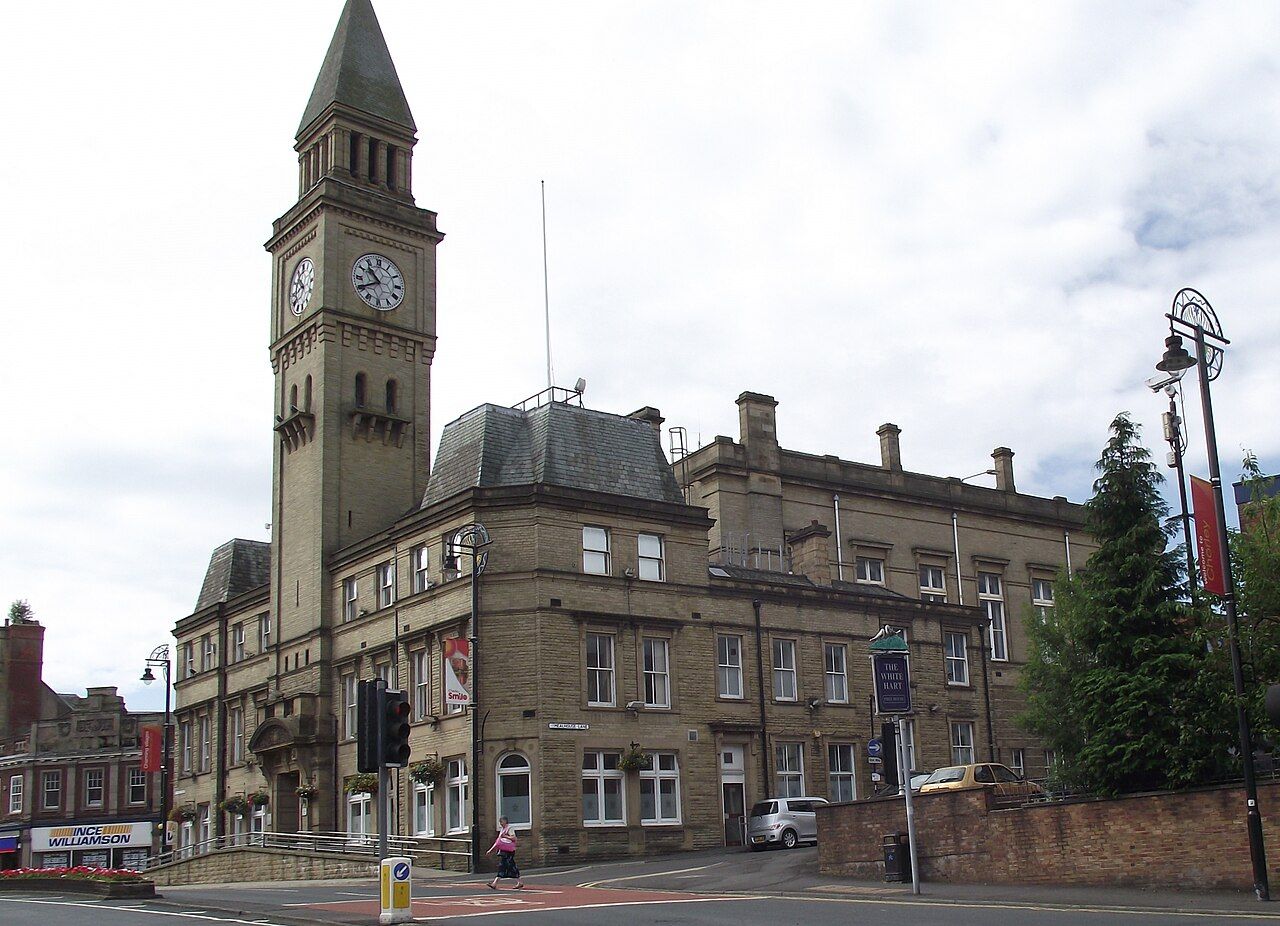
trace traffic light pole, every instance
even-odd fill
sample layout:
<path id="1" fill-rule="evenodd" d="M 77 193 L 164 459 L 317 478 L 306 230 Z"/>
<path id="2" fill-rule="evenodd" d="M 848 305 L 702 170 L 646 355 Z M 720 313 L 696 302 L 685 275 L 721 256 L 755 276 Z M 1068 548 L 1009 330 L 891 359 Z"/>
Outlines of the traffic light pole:
<path id="1" fill-rule="evenodd" d="M 388 800 L 390 776 L 386 765 L 381 763 L 378 771 L 377 818 L 379 844 L 378 845 L 379 860 L 389 857 L 389 825 Z"/>

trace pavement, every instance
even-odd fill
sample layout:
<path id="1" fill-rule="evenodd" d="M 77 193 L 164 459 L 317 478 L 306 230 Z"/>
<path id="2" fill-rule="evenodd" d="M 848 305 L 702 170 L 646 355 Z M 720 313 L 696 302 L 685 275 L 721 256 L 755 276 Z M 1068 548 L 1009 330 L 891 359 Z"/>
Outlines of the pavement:
<path id="1" fill-rule="evenodd" d="M 854 881 L 817 874 L 816 849 L 752 853 L 723 849 L 659 857 L 526 871 L 526 890 L 513 890 L 510 881 L 494 892 L 482 876 L 419 870 L 414 873 L 413 915 L 416 922 L 511 926 L 641 926 L 658 923 L 667 926 L 845 926 L 854 919 L 870 918 L 879 926 L 1028 924 L 1032 926 L 1119 926 L 1195 922 L 1221 926 L 1265 922 L 1280 916 L 1280 902 L 1261 904 L 1250 893 L 1035 886 L 924 884 L 920 896 L 912 896 L 909 885 Z M 7 926 L 52 926 L 91 923 L 95 926 L 210 926 L 216 922 L 244 926 L 305 926 L 377 923 L 377 884 L 371 879 L 353 880 L 166 887 L 155 901 L 105 901 L 45 894 L 0 894 L 0 922 Z"/>

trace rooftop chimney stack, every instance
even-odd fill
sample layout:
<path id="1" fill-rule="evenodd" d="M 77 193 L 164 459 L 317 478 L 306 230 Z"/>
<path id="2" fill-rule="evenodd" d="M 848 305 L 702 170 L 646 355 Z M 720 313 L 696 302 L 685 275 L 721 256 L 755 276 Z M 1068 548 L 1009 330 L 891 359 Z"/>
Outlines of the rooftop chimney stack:
<path id="1" fill-rule="evenodd" d="M 884 423 L 877 430 L 880 440 L 882 467 L 893 472 L 902 472 L 902 465 L 899 438 L 902 429 L 892 423 Z"/>
<path id="2" fill-rule="evenodd" d="M 830 529 L 813 519 L 809 525 L 795 532 L 788 537 L 788 543 L 791 549 L 793 572 L 806 577 L 818 585 L 831 586 Z"/>
<path id="3" fill-rule="evenodd" d="M 770 395 L 743 391 L 738 398 L 740 426 L 740 441 L 746 450 L 749 466 L 772 473 L 777 472 L 780 466 L 780 455 L 776 429 L 776 407 L 778 402 Z"/>
<path id="4" fill-rule="evenodd" d="M 997 447 L 992 453 L 994 464 L 996 484 L 996 489 L 1012 493 L 1016 492 L 1012 459 L 1015 453 L 1007 447 Z"/>

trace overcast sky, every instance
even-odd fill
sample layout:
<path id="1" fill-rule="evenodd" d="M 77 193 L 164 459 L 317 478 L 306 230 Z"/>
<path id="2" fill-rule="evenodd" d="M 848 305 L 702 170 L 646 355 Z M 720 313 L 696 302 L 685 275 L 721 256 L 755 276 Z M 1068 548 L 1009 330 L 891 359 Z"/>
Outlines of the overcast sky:
<path id="1" fill-rule="evenodd" d="M 1214 305 L 1233 344 L 1213 394 L 1225 474 L 1235 480 L 1244 446 L 1280 471 L 1278 317 L 1280 222 L 1280 4 L 1219 2 L 976 5 L 944 3 L 448 3 L 374 0 L 420 132 L 414 184 L 419 205 L 439 212 L 439 340 L 433 375 L 434 430 L 481 401 L 512 404 L 544 386 L 539 180 L 546 180 L 554 363 L 559 384 L 586 377 L 588 405 L 620 414 L 654 404 L 696 444 L 737 432 L 735 396 L 748 389 L 777 397 L 779 441 L 787 448 L 877 463 L 879 423 L 899 424 L 906 469 L 962 477 L 988 468 L 992 447 L 1012 446 L 1020 490 L 1084 500 L 1110 419 L 1131 410 L 1160 459 L 1159 399 L 1142 386 L 1163 349 L 1164 313 L 1181 286 L 1196 286 Z M 293 136 L 341 9 L 341 1 L 47 3 L 6 6 L 0 40 L 2 214 L 4 451 L 0 455 L 0 598 L 27 598 L 46 627 L 46 679 L 59 691 L 118 684 L 136 708 L 159 703 L 136 683 L 144 658 L 192 608 L 212 548 L 233 537 L 269 538 L 272 401 L 268 356 L 270 224 L 297 196 Z M 1191 471 L 1206 471 L 1199 410 L 1189 401 Z"/>

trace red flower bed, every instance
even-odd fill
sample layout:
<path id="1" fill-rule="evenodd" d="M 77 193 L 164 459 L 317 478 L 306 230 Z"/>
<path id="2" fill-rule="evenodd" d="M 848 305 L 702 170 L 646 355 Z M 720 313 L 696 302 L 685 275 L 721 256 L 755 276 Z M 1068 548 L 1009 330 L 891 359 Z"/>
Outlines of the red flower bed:
<path id="1" fill-rule="evenodd" d="M 0 871 L 0 877 L 7 879 L 16 879 L 57 878 L 111 882 L 140 880 L 139 872 L 127 869 L 116 869 L 85 866 L 69 867 L 25 868 Z"/>

